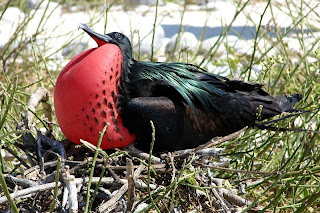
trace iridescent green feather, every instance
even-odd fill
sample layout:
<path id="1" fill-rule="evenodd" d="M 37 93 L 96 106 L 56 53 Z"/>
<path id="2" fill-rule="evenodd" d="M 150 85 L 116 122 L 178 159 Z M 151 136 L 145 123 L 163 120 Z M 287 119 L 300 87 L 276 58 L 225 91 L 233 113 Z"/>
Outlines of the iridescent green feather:
<path id="1" fill-rule="evenodd" d="M 134 83 L 143 79 L 154 81 L 159 81 L 160 84 L 164 84 L 172 86 L 183 98 L 193 110 L 195 112 L 194 100 L 198 100 L 206 109 L 211 106 L 217 109 L 217 106 L 212 97 L 215 95 L 220 96 L 226 94 L 225 90 L 221 89 L 226 87 L 225 80 L 227 79 L 217 75 L 206 72 L 199 67 L 191 64 L 179 63 L 161 63 L 149 62 L 137 61 L 132 69 L 130 69 L 130 81 Z"/>

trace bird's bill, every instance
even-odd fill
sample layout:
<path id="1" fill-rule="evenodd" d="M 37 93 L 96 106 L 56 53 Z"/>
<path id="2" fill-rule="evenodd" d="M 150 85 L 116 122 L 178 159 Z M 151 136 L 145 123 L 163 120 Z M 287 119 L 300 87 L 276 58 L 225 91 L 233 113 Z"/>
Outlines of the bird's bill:
<path id="1" fill-rule="evenodd" d="M 111 43 L 109 42 L 113 39 L 110 36 L 106 35 L 100 34 L 94 31 L 89 27 L 85 24 L 81 23 L 80 22 L 79 29 L 85 30 L 84 31 L 87 33 L 95 40 L 98 46 L 101 46 L 107 43 Z"/>

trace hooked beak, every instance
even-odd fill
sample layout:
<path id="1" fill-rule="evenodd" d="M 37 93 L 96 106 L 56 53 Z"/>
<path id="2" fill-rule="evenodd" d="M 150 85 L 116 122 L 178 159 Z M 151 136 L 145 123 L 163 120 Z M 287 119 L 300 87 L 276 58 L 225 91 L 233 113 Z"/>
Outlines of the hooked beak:
<path id="1" fill-rule="evenodd" d="M 83 30 L 91 36 L 96 42 L 99 47 L 107 43 L 111 43 L 109 42 L 113 39 L 110 36 L 106 35 L 100 34 L 94 31 L 89 27 L 86 24 L 80 23 L 79 27 L 78 28 L 78 29 L 82 29 Z"/>

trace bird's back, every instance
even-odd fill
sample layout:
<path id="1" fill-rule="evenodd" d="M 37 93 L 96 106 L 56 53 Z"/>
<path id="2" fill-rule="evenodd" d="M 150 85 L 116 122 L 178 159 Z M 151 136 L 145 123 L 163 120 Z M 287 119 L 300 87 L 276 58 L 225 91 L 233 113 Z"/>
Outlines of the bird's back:
<path id="1" fill-rule="evenodd" d="M 123 112 L 124 125 L 137 136 L 136 143 L 138 147 L 148 151 L 151 140 L 151 133 L 150 120 L 152 120 L 155 126 L 156 135 L 155 150 L 166 150 L 170 151 L 180 149 L 191 148 L 204 143 L 216 136 L 223 136 L 234 132 L 246 126 L 254 125 L 257 121 L 272 117 L 281 113 L 285 110 L 289 110 L 298 99 L 293 101 L 288 99 L 284 96 L 278 101 L 263 90 L 259 84 L 248 83 L 241 81 L 229 80 L 223 77 L 204 72 L 201 68 L 190 64 L 174 63 L 167 63 L 163 64 L 148 62 L 145 64 L 141 61 L 132 66 L 130 70 L 130 84 L 127 85 L 130 96 L 130 100 Z M 281 106 L 285 106 L 284 110 Z"/>

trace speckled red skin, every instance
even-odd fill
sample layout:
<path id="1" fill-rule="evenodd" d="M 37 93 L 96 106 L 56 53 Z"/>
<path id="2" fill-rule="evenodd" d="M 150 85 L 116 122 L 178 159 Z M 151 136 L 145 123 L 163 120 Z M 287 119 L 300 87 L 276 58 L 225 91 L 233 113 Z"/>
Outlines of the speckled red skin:
<path id="1" fill-rule="evenodd" d="M 121 51 L 118 46 L 111 44 L 105 44 L 97 48 L 90 49 L 81 53 L 71 60 L 61 72 L 57 80 L 54 92 L 54 103 L 56 115 L 59 124 L 62 131 L 68 139 L 77 144 L 80 144 L 80 139 L 83 139 L 97 146 L 100 133 L 105 125 L 108 124 L 106 132 L 102 139 L 101 148 L 107 149 L 124 147 L 134 142 L 135 136 L 128 131 L 123 125 L 122 120 L 116 107 L 114 98 L 118 93 L 117 84 L 120 80 L 122 61 L 123 57 Z"/>

